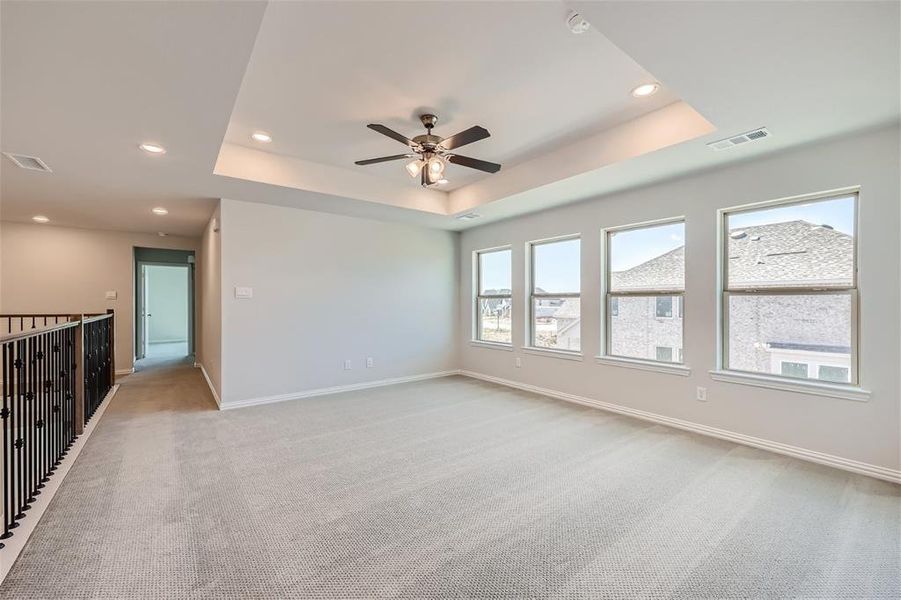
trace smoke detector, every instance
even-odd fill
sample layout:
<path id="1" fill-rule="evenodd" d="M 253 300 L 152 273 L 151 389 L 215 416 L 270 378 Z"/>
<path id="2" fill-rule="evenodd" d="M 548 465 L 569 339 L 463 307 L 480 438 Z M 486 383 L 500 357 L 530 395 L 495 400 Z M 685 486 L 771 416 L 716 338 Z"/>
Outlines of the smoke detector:
<path id="1" fill-rule="evenodd" d="M 743 133 L 713 142 L 707 144 L 708 147 L 716 151 L 730 149 L 736 146 L 760 140 L 771 136 L 770 132 L 764 127 Z"/>
<path id="2" fill-rule="evenodd" d="M 44 161 L 37 157 L 3 152 L 3 155 L 10 159 L 14 164 L 23 169 L 49 173 L 52 172 L 48 165 Z"/>
<path id="3" fill-rule="evenodd" d="M 570 31 L 574 34 L 582 34 L 590 28 L 590 23 L 581 16 L 581 14 L 575 11 L 570 11 L 567 17 L 566 24 Z"/>

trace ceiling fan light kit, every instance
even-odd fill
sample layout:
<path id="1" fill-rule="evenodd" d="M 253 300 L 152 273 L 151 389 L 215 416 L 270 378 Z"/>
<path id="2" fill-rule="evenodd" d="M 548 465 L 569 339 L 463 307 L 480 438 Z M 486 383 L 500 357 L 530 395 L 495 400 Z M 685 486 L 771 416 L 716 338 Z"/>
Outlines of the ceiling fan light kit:
<path id="1" fill-rule="evenodd" d="M 411 177 L 419 176 L 422 186 L 427 187 L 448 182 L 445 173 L 447 162 L 489 173 L 497 173 L 502 165 L 454 154 L 451 150 L 490 137 L 488 130 L 480 126 L 475 126 L 447 138 L 443 138 L 432 134 L 432 130 L 437 122 L 437 116 L 430 114 L 422 114 L 419 119 L 428 132 L 410 139 L 381 124 L 369 124 L 367 127 L 408 146 L 412 152 L 407 154 L 395 155 L 356 161 L 357 166 L 410 158 L 416 159 L 404 165 L 407 172 Z"/>

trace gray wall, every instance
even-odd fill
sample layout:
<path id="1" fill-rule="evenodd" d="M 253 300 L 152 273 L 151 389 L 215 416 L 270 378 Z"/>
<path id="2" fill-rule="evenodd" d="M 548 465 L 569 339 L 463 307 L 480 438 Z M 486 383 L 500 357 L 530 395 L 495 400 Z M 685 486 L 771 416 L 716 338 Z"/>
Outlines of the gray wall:
<path id="1" fill-rule="evenodd" d="M 197 364 L 203 368 L 216 394 L 221 397 L 222 383 L 222 347 L 221 342 L 222 324 L 221 319 L 222 315 L 221 238 L 217 229 L 220 216 L 220 208 L 217 207 L 205 228 L 197 255 L 198 272 L 197 281 L 199 314 L 198 319 L 200 324 L 195 354 Z"/>
<path id="2" fill-rule="evenodd" d="M 466 370 L 607 402 L 894 469 L 901 463 L 899 393 L 899 366 L 901 362 L 899 314 L 899 204 L 899 132 L 897 126 L 838 139 L 707 172 L 465 231 L 461 240 L 461 365 Z M 716 212 L 719 208 L 851 186 L 860 185 L 859 260 L 861 345 L 860 350 L 860 385 L 872 391 L 870 401 L 862 402 L 759 388 L 711 380 L 708 372 L 716 366 Z M 595 363 L 594 356 L 600 354 L 600 228 L 685 215 L 687 237 L 684 358 L 691 371 L 689 378 Z M 582 234 L 582 361 L 565 360 L 523 352 L 526 319 L 525 246 L 527 241 L 574 233 Z M 513 247 L 513 340 L 515 349 L 513 353 L 469 344 L 472 319 L 472 251 L 508 244 Z M 697 386 L 708 388 L 708 403 L 694 400 Z M 520 369 L 513 364 L 516 357 L 523 361 Z"/>
<path id="3" fill-rule="evenodd" d="M 239 201 L 221 200 L 222 287 L 222 380 L 223 403 L 393 378 L 457 369 L 458 267 L 458 234 L 397 224 Z M 235 299 L 234 286 L 253 287 L 253 299 Z M 367 356 L 375 359 L 373 368 L 364 367 Z M 344 370 L 344 360 L 352 360 L 352 370 Z"/>

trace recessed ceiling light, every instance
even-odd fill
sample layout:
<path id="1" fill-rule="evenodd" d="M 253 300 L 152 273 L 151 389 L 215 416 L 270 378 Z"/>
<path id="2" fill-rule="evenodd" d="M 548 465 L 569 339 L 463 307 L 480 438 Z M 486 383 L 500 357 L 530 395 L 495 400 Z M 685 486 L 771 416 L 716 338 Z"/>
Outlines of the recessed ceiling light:
<path id="1" fill-rule="evenodd" d="M 139 148 L 144 151 L 150 154 L 157 155 L 161 155 L 166 153 L 165 148 L 158 144 L 154 143 L 145 142 L 145 143 L 140 144 Z"/>
<path id="2" fill-rule="evenodd" d="M 47 223 L 51 220 L 49 218 L 43 215 L 36 215 L 32 217 L 32 220 L 38 223 Z"/>
<path id="3" fill-rule="evenodd" d="M 445 178 L 443 178 L 438 180 L 434 183 L 441 185 L 447 184 L 448 182 L 449 181 Z"/>
<path id="4" fill-rule="evenodd" d="M 258 142 L 264 143 L 268 143 L 272 141 L 271 135 L 265 132 L 261 131 L 256 131 L 251 135 L 252 139 Z"/>
<path id="5" fill-rule="evenodd" d="M 659 83 L 653 82 L 640 85 L 635 88 L 630 92 L 633 97 L 644 97 L 652 95 L 658 91 L 660 87 Z"/>
<path id="6" fill-rule="evenodd" d="M 166 237 L 168 234 L 164 232 L 158 232 L 158 236 L 161 237 Z"/>
<path id="7" fill-rule="evenodd" d="M 159 215 L 165 215 L 169 212 L 166 208 L 162 207 L 154 207 L 151 212 L 154 214 Z"/>

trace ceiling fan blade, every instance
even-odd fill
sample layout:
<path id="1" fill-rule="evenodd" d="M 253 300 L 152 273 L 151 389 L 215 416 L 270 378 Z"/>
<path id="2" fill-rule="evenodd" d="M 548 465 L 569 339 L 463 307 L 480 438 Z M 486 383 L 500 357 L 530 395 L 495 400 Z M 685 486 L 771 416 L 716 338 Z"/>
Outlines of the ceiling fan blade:
<path id="1" fill-rule="evenodd" d="M 481 160 L 455 154 L 453 155 L 449 155 L 447 160 L 452 163 L 471 168 L 490 173 L 496 173 L 501 169 L 501 165 L 499 164 Z"/>
<path id="2" fill-rule="evenodd" d="M 368 124 L 367 127 L 386 136 L 396 140 L 412 148 L 416 148 L 416 144 L 412 140 L 393 130 L 381 124 Z"/>
<path id="3" fill-rule="evenodd" d="M 480 126 L 474 126 L 470 128 L 443 140 L 439 145 L 444 148 L 449 150 L 490 137 L 488 130 Z"/>
<path id="4" fill-rule="evenodd" d="M 355 162 L 356 165 L 366 165 L 389 161 L 398 160 L 406 158 L 411 158 L 416 155 L 410 154 L 401 154 L 399 155 L 395 155 L 382 157 L 356 161 Z"/>

